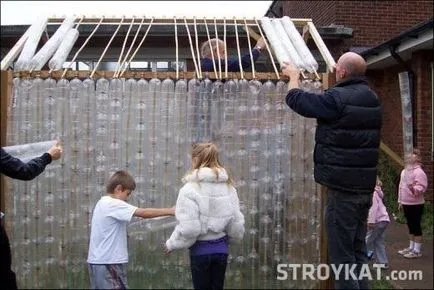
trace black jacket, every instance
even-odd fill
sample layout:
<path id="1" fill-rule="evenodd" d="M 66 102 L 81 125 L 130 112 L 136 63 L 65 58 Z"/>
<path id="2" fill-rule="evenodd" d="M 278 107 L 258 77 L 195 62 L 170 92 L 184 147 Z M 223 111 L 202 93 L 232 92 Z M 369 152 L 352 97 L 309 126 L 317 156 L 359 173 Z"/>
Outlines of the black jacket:
<path id="1" fill-rule="evenodd" d="M 212 58 L 202 58 L 201 61 L 201 72 L 213 72 L 210 74 L 210 78 L 215 76 L 214 73 L 214 64 Z M 228 57 L 227 66 L 228 64 L 228 72 L 240 72 L 240 68 L 239 61 L 238 57 L 232 57 Z M 250 52 L 243 55 L 241 59 L 241 65 L 244 71 L 251 67 L 251 63 Z M 260 51 L 256 49 L 252 49 L 252 54 L 254 63 L 258 59 L 260 55 Z M 222 73 L 224 76 L 226 62 L 223 58 L 221 61 L 221 67 Z M 216 65 L 217 73 L 219 70 L 218 61 L 216 61 Z M 217 56 L 214 57 L 217 58 Z"/>
<path id="2" fill-rule="evenodd" d="M 39 157 L 33 159 L 26 163 L 25 163 L 18 159 L 5 152 L 3 148 L 0 148 L 0 173 L 4 174 L 9 177 L 16 179 L 25 180 L 29 180 L 33 179 L 42 173 L 47 165 L 52 162 L 51 154 L 45 153 Z"/>
<path id="3" fill-rule="evenodd" d="M 331 188 L 351 192 L 372 193 L 375 187 L 382 121 L 381 104 L 376 94 L 368 87 L 368 83 L 364 77 L 355 77 L 340 82 L 329 89 L 323 94 L 313 94 L 297 89 L 290 90 L 286 98 L 286 103 L 296 112 L 303 116 L 317 119 L 317 126 L 315 139 L 314 164 L 315 162 L 314 174 L 316 182 Z"/>

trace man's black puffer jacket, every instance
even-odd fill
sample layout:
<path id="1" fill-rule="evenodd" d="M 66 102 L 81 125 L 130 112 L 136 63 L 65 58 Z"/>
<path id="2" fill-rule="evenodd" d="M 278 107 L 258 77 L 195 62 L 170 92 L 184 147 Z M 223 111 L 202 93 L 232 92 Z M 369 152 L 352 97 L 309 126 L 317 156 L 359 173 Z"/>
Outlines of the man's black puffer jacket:
<path id="1" fill-rule="evenodd" d="M 290 107 L 302 115 L 317 118 L 318 125 L 316 130 L 314 160 L 315 165 L 314 174 L 316 182 L 331 188 L 351 192 L 372 193 L 374 189 L 376 180 L 382 120 L 382 111 L 380 102 L 377 96 L 369 87 L 365 77 L 354 77 L 338 83 L 319 98 L 315 97 L 320 106 L 315 107 L 316 103 L 302 104 L 309 101 L 308 93 L 296 89 L 289 91 L 286 101 Z M 330 117 L 323 118 L 324 114 L 318 111 L 318 116 L 314 115 L 316 110 L 330 109 L 332 103 Z M 323 102 L 327 102 L 326 107 L 321 107 Z"/>

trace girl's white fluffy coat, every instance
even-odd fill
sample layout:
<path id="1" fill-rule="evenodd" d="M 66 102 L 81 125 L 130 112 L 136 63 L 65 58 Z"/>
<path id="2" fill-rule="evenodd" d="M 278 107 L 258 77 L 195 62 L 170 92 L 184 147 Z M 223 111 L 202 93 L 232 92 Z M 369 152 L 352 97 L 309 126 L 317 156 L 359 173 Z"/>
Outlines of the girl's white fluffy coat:
<path id="1" fill-rule="evenodd" d="M 210 168 L 206 167 L 202 167 L 193 171 L 184 178 L 185 184 L 180 190 L 176 204 L 175 216 L 178 223 L 169 239 L 166 242 L 166 246 L 170 251 L 179 249 L 188 248 L 194 244 L 197 240 L 211 240 L 221 238 L 227 234 L 231 240 L 240 241 L 244 234 L 244 217 L 240 210 L 236 188 L 226 183 L 228 179 L 228 174 L 224 168 L 217 169 L 218 175 Z"/>

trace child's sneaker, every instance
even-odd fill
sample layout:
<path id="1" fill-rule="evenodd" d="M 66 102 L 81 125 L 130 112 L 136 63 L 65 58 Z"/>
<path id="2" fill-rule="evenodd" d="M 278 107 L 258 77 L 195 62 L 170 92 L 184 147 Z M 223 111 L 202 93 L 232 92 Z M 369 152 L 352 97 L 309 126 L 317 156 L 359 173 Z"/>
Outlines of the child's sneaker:
<path id="1" fill-rule="evenodd" d="M 419 252 L 411 251 L 413 252 L 410 252 L 404 255 L 405 258 L 413 259 L 414 258 L 418 258 L 422 256 L 423 255 Z"/>
<path id="2" fill-rule="evenodd" d="M 412 252 L 412 249 L 408 248 L 404 248 L 406 249 L 400 250 L 398 252 L 399 254 L 404 255 L 408 254 L 408 253 Z"/>

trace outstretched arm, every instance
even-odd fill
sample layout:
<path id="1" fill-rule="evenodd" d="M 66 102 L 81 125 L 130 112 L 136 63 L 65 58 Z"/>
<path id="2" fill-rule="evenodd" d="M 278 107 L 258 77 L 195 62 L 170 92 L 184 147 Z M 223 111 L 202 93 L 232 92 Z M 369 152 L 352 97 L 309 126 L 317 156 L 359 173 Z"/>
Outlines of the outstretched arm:
<path id="1" fill-rule="evenodd" d="M 339 115 L 339 109 L 336 103 L 334 93 L 333 91 L 328 91 L 324 94 L 317 94 L 306 92 L 300 89 L 293 89 L 288 92 L 285 100 L 287 105 L 293 110 L 297 113 L 305 117 L 312 118 L 327 120 L 331 120 L 336 119 Z"/>
<path id="2" fill-rule="evenodd" d="M 175 214 L 175 207 L 171 207 L 173 208 L 137 208 L 134 213 L 134 216 L 144 218 L 153 218 L 162 216 L 173 215 Z"/>
<path id="3" fill-rule="evenodd" d="M 39 157 L 33 159 L 26 163 L 23 162 L 19 159 L 14 157 L 9 154 L 2 148 L 0 148 L 0 173 L 2 173 L 9 177 L 21 180 L 31 180 L 35 178 L 43 172 L 46 166 L 52 162 L 52 160 L 56 160 L 59 159 L 62 153 L 62 147 L 58 141 L 47 153 L 45 153 Z"/>
<path id="4" fill-rule="evenodd" d="M 31 180 L 35 178 L 41 174 L 44 170 L 46 166 L 52 162 L 51 154 L 45 153 L 41 156 L 33 159 L 26 163 L 22 162 L 20 159 L 16 158 L 5 152 L 3 148 L 1 148 L 0 155 L 0 172 L 11 178 L 22 180 Z"/>
<path id="5" fill-rule="evenodd" d="M 240 71 L 239 58 L 237 57 L 232 57 L 228 58 L 228 71 L 233 72 L 238 72 Z M 250 52 L 248 52 L 241 57 L 241 63 L 243 70 L 249 69 L 251 67 L 251 63 Z M 254 62 L 259 58 L 260 54 L 261 54 L 259 49 L 255 48 L 252 51 L 253 60 Z M 224 60 L 222 60 L 222 70 L 224 70 L 224 64 L 225 66 Z"/>
<path id="6" fill-rule="evenodd" d="M 329 90 L 323 94 L 317 94 L 306 92 L 300 89 L 299 88 L 299 77 L 300 73 L 299 70 L 290 64 L 285 62 L 284 66 L 282 66 L 282 73 L 290 78 L 288 86 L 290 90 L 287 95 L 285 100 L 288 106 L 297 113 L 305 117 L 327 120 L 332 120 L 338 117 L 340 112 L 340 109 L 336 101 L 339 97 L 334 90 Z"/>

